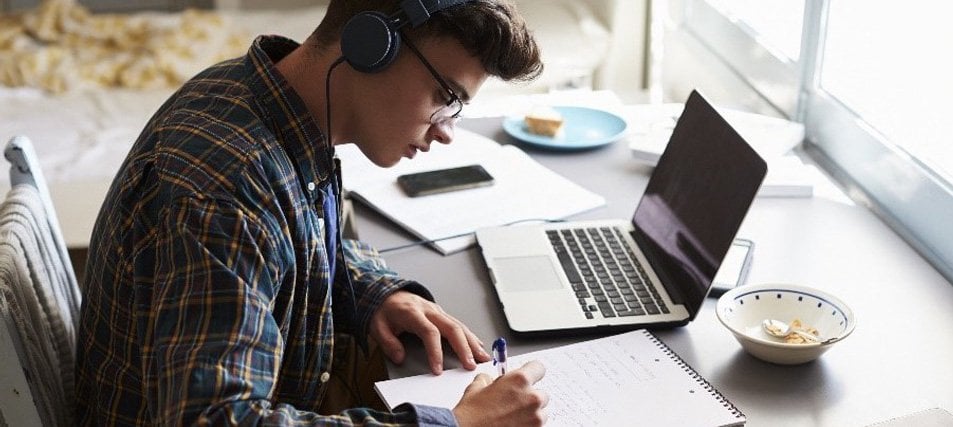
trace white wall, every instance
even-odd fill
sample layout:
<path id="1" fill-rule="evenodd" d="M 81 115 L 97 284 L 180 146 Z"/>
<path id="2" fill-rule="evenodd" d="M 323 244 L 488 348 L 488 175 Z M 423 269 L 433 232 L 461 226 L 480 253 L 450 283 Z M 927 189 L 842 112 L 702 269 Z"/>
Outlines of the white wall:
<path id="1" fill-rule="evenodd" d="M 596 88 L 613 90 L 627 103 L 645 102 L 646 98 L 647 79 L 645 63 L 647 56 L 646 50 L 648 17 L 647 10 L 648 0 L 624 0 L 610 1 L 588 0 L 594 10 L 612 32 L 612 38 L 606 62 L 597 72 L 595 84 Z"/>
<path id="2" fill-rule="evenodd" d="M 570 11 L 542 10 L 547 7 L 576 9 L 582 8 L 596 20 L 592 23 L 580 22 L 581 32 L 589 30 L 592 37 L 597 40 L 600 27 L 609 29 L 609 42 L 605 52 L 579 51 L 547 52 L 548 66 L 553 73 L 547 76 L 535 86 L 524 88 L 526 92 L 543 90 L 564 75 L 573 73 L 572 66 L 566 63 L 575 56 L 583 58 L 594 54 L 605 55 L 604 64 L 596 69 L 592 84 L 595 89 L 614 89 L 626 102 L 642 102 L 645 98 L 643 83 L 646 76 L 644 72 L 646 7 L 649 0 L 572 0 L 568 2 L 558 2 L 551 0 L 515 0 L 517 7 L 525 10 L 527 19 L 533 28 L 535 19 L 538 27 L 544 28 L 546 23 L 541 21 Z M 228 9 L 281 9 L 326 4 L 328 0 L 215 0 L 216 7 Z M 547 29 L 536 33 L 538 37 L 552 38 L 566 36 L 557 30 Z M 554 45 L 543 40 L 541 44 Z M 512 87 L 506 90 L 521 90 Z M 586 64 L 588 59 L 579 62 Z"/>

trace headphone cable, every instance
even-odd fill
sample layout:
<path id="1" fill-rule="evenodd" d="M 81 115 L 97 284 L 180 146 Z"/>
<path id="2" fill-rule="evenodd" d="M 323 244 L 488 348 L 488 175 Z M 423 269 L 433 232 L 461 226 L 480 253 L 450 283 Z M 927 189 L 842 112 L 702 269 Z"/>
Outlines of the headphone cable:
<path id="1" fill-rule="evenodd" d="M 329 147 L 330 149 L 333 145 L 331 138 L 331 89 L 330 80 L 333 70 L 339 65 L 345 61 L 345 57 L 342 55 L 331 64 L 327 72 L 325 88 L 326 90 L 326 135 Z"/>
<path id="2" fill-rule="evenodd" d="M 414 241 L 410 243 L 378 250 L 378 253 L 382 254 L 384 253 L 412 247 L 463 237 L 475 234 L 475 231 L 471 231 L 443 237 L 432 239 Z M 530 219 L 523 219 L 507 223 L 500 225 L 504 227 L 526 222 L 543 222 L 550 223 L 565 222 L 565 219 L 554 219 L 532 218 Z"/>

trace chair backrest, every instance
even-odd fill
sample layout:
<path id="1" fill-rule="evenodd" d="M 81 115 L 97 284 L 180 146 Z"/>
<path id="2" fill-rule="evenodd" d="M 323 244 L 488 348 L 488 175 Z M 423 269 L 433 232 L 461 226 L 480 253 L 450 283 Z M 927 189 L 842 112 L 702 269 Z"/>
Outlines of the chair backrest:
<path id="1" fill-rule="evenodd" d="M 0 206 L 0 425 L 37 425 L 48 426 L 71 425 L 74 399 L 74 383 L 73 376 L 76 333 L 81 296 L 46 185 L 30 141 L 23 137 L 15 137 L 6 146 L 4 154 L 11 163 L 10 173 L 12 188 Z"/>

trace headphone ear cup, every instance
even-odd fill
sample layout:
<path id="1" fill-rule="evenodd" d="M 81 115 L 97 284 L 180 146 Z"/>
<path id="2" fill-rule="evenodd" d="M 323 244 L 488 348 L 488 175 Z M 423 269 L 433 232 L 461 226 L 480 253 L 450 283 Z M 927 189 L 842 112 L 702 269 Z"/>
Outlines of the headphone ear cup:
<path id="1" fill-rule="evenodd" d="M 342 55 L 349 64 L 356 70 L 367 73 L 373 73 L 381 71 L 393 62 L 397 55 L 400 45 L 400 38 L 391 20 L 384 14 L 374 11 L 366 11 L 356 15 L 349 20 L 342 31 L 341 42 Z"/>

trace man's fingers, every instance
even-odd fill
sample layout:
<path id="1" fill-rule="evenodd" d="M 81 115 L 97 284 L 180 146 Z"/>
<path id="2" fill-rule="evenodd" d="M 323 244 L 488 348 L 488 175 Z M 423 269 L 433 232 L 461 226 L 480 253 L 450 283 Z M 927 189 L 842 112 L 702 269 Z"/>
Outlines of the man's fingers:
<path id="1" fill-rule="evenodd" d="M 483 344 L 477 336 L 459 320 L 444 311 L 438 307 L 438 311 L 431 314 L 431 320 L 440 330 L 443 336 L 448 341 L 465 368 L 470 369 L 475 369 L 477 363 L 489 361 L 492 357 L 485 349 Z"/>
<path id="2" fill-rule="evenodd" d="M 446 339 L 457 356 L 465 368 L 471 370 L 476 368 L 476 363 L 472 350 L 469 332 L 462 324 L 451 316 L 441 312 L 438 312 L 431 316 L 431 320 L 437 327 L 440 331 L 442 335 Z"/>
<path id="3" fill-rule="evenodd" d="M 474 379 L 466 388 L 464 392 L 464 396 L 477 392 L 488 386 L 492 382 L 492 378 L 488 375 L 484 373 L 479 373 L 481 374 L 476 375 Z"/>
<path id="4" fill-rule="evenodd" d="M 433 325 L 428 322 L 417 322 L 413 331 L 423 342 L 427 355 L 431 371 L 435 375 L 442 373 L 443 367 L 443 355 L 440 331 Z"/>
<path id="5" fill-rule="evenodd" d="M 466 369 L 475 369 L 478 362 L 485 362 L 491 359 L 477 336 L 456 319 L 444 312 L 439 306 L 416 295 L 404 292 L 396 292 L 386 299 L 381 309 L 375 316 L 372 332 L 380 335 L 378 341 L 386 355 L 396 363 L 402 363 L 406 352 L 394 333 L 409 332 L 418 336 L 424 344 L 432 374 L 439 375 L 443 369 L 443 357 L 442 338 L 446 338 L 450 346 Z"/>
<path id="6" fill-rule="evenodd" d="M 464 326 L 465 331 L 469 345 L 476 362 L 485 362 L 491 360 L 491 355 L 486 350 L 481 340 L 470 330 Z"/>
<path id="7" fill-rule="evenodd" d="M 528 362 L 523 365 L 518 370 L 523 372 L 526 376 L 526 377 L 530 382 L 530 384 L 534 384 L 544 377 L 546 370 L 545 366 L 538 361 L 534 360 Z"/>
<path id="8" fill-rule="evenodd" d="M 384 353 L 390 360 L 396 364 L 403 364 L 405 353 L 403 345 L 398 338 L 391 331 L 386 325 L 379 324 L 375 329 L 377 333 L 373 335 L 379 346 Z"/>
<path id="9" fill-rule="evenodd" d="M 548 393 L 545 392 L 540 390 L 536 390 L 536 392 L 540 397 L 541 403 L 541 407 L 543 408 L 547 407 L 550 401 L 550 397 Z"/>

